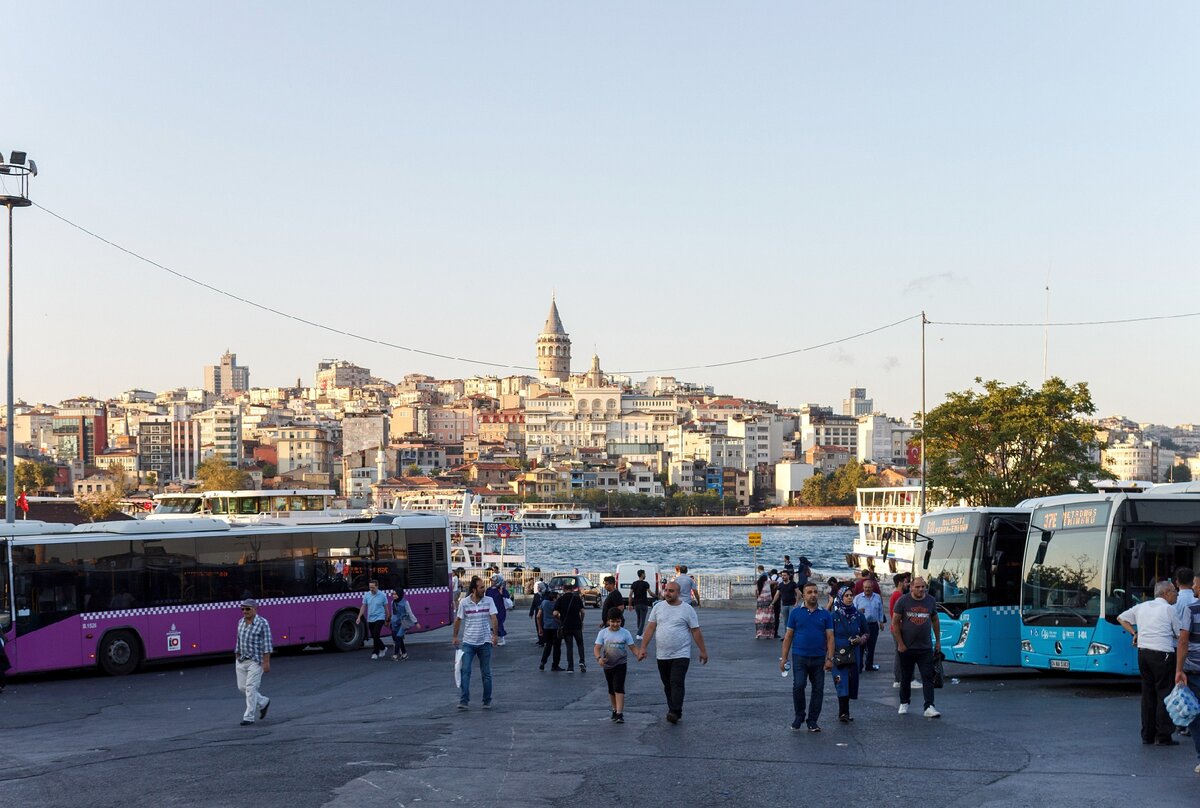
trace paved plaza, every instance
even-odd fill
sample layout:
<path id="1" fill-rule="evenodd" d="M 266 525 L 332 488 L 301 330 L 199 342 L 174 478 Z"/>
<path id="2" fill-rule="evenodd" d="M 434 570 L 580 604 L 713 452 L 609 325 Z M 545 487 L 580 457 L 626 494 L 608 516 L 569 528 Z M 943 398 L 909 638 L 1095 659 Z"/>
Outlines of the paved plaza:
<path id="1" fill-rule="evenodd" d="M 838 723 L 832 685 L 828 685 L 820 734 L 791 733 L 791 679 L 779 676 L 775 643 L 754 640 L 751 611 L 703 609 L 700 614 L 711 657 L 709 665 L 691 664 L 683 722 L 667 725 L 662 691 L 653 661 L 631 662 L 624 725 L 611 724 L 603 675 L 590 665 L 587 674 L 540 673 L 531 625 L 517 610 L 510 622 L 510 642 L 494 655 L 496 710 L 480 711 L 477 672 L 470 711 L 457 711 L 448 629 L 410 638 L 408 661 L 371 661 L 369 651 L 341 655 L 314 650 L 275 658 L 263 689 L 274 701 L 266 721 L 240 728 L 242 705 L 231 662 L 194 662 L 112 679 L 91 672 L 16 680 L 0 698 L 0 806 L 308 806 L 577 805 L 770 805 L 806 801 L 879 805 L 1076 806 L 1200 804 L 1200 780 L 1192 747 L 1143 747 L 1138 734 L 1138 691 L 1134 682 L 948 666 L 946 689 L 937 692 L 941 720 L 896 715 L 897 691 L 890 686 L 891 643 L 881 638 L 882 672 L 866 675 L 851 726 Z M 588 610 L 587 644 L 594 638 L 599 612 Z"/>

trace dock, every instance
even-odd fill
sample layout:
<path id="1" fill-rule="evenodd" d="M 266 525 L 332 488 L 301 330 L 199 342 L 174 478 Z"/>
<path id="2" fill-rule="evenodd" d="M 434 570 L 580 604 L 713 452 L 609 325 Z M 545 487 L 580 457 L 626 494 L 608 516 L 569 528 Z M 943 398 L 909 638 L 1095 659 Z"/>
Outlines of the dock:
<path id="1" fill-rule="evenodd" d="M 717 516 L 631 517 L 602 518 L 602 525 L 606 527 L 687 527 L 716 526 L 720 527 L 793 526 L 853 525 L 853 506 L 828 506 L 824 507 L 783 507 L 745 515 Z"/>

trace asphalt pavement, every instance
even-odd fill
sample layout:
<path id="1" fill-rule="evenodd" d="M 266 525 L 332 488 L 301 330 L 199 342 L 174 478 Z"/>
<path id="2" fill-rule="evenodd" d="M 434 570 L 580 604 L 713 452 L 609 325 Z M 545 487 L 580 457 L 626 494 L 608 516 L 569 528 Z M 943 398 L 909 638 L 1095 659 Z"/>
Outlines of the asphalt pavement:
<path id="1" fill-rule="evenodd" d="M 263 688 L 273 702 L 266 721 L 239 727 L 242 706 L 231 661 L 190 662 L 115 679 L 88 672 L 14 680 L 0 699 L 0 806 L 240 806 L 302 808 L 322 806 L 562 805 L 777 804 L 799 801 L 934 806 L 1195 806 L 1200 803 L 1200 777 L 1189 738 L 1176 748 L 1141 745 L 1136 682 L 947 665 L 947 685 L 936 694 L 942 719 L 897 715 L 898 692 L 891 687 L 892 645 L 886 636 L 879 643 L 880 673 L 865 674 L 852 725 L 840 724 L 830 682 L 819 734 L 790 732 L 792 679 L 777 672 L 778 643 L 755 640 L 751 610 L 700 610 L 711 659 L 706 667 L 692 661 L 683 722 L 670 726 L 654 661 L 630 662 L 624 725 L 611 724 L 604 676 L 591 665 L 586 674 L 539 672 L 531 622 L 517 611 L 509 622 L 510 640 L 494 654 L 495 710 L 480 711 L 478 672 L 470 711 L 457 711 L 449 629 L 409 637 L 408 661 L 372 661 L 368 650 L 343 654 L 312 650 L 275 658 Z M 587 651 L 599 625 L 599 611 L 588 610 Z"/>

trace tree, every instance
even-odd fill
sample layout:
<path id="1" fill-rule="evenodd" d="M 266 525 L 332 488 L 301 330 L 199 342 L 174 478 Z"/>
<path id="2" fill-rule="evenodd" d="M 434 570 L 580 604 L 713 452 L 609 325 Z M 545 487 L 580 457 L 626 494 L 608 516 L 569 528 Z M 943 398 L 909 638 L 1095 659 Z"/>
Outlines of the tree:
<path id="1" fill-rule="evenodd" d="M 1078 491 L 1091 492 L 1090 480 L 1113 476 L 1091 459 L 1090 447 L 1094 442 L 1094 427 L 1085 419 L 1096 411 L 1086 382 L 1069 385 L 1059 377 L 1052 377 L 1036 391 L 1024 383 L 1008 386 L 996 380 L 974 379 L 983 389 L 949 393 L 946 401 L 928 413 L 924 427 L 928 487 L 950 501 L 964 500 L 974 506 L 1009 506 L 1027 498 Z"/>
<path id="2" fill-rule="evenodd" d="M 248 488 L 251 483 L 249 475 L 239 469 L 232 467 L 221 457 L 215 455 L 201 462 L 196 470 L 196 477 L 200 484 L 201 490 L 209 491 L 218 490 L 238 490 Z"/>
<path id="3" fill-rule="evenodd" d="M 1167 482 L 1190 482 L 1193 478 L 1190 467 L 1184 464 L 1176 463 L 1168 472 Z"/>
<path id="4" fill-rule="evenodd" d="M 861 487 L 878 487 L 879 479 L 877 475 L 868 474 L 863 466 L 855 461 L 838 469 L 831 477 L 828 488 L 829 504 L 838 505 L 854 505 L 857 498 L 857 489 Z"/>
<path id="5" fill-rule="evenodd" d="M 830 504 L 829 489 L 829 482 L 822 473 L 818 472 L 811 477 L 805 480 L 797 497 L 801 504 L 808 506 L 824 506 Z"/>
<path id="6" fill-rule="evenodd" d="M 405 470 L 405 475 L 410 477 L 415 476 L 421 476 L 421 467 L 415 463 L 408 466 Z"/>

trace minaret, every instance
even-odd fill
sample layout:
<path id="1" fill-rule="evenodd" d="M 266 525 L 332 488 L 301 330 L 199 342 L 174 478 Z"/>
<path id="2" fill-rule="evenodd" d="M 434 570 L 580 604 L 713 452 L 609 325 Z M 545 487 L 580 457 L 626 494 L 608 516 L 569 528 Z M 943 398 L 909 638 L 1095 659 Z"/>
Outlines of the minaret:
<path id="1" fill-rule="evenodd" d="M 540 381 L 555 379 L 565 383 L 570 378 L 571 344 L 570 338 L 564 328 L 558 312 L 555 300 L 553 299 L 543 331 L 537 338 L 537 356 Z"/>

